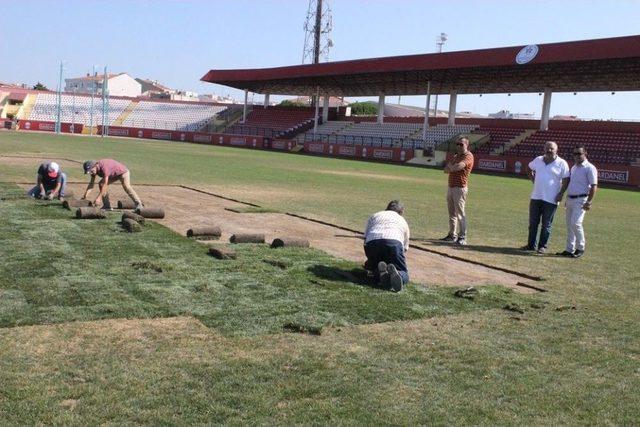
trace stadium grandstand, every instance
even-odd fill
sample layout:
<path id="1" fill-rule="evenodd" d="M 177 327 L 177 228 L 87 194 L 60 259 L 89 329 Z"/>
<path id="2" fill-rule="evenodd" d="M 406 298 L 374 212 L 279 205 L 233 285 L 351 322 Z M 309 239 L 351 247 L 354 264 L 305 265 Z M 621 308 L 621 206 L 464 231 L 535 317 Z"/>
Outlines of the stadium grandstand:
<path id="1" fill-rule="evenodd" d="M 640 123 L 631 122 L 566 120 L 549 118 L 553 92 L 640 91 L 640 35 L 616 38 L 501 48 L 300 65 L 277 68 L 209 71 L 201 80 L 245 91 L 245 105 L 170 101 L 141 98 L 110 97 L 106 122 L 110 130 L 98 129 L 111 134 L 222 144 L 303 151 L 314 154 L 348 156 L 366 159 L 433 165 L 445 160 L 454 139 L 464 134 L 470 139 L 472 149 L 479 158 L 477 168 L 500 172 L 523 174 L 522 164 L 539 153 L 544 142 L 550 140 L 558 142 L 561 155 L 566 155 L 575 144 L 584 144 L 602 168 L 627 174 L 616 183 L 630 183 L 640 164 Z M 458 114 L 456 104 L 458 94 L 537 93 L 542 94 L 541 120 L 478 117 L 467 112 Z M 58 94 L 0 87 L 0 118 L 6 119 L 5 128 L 15 126 L 18 121 L 51 123 L 58 119 Z M 92 121 L 101 124 L 103 107 L 101 100 L 91 106 L 90 96 L 62 93 L 60 97 L 60 121 L 89 127 Z M 385 94 L 426 95 L 428 106 L 431 95 L 448 95 L 450 99 L 448 114 L 425 114 L 426 108 L 401 108 L 396 104 L 385 105 Z M 378 96 L 378 116 L 352 117 L 344 105 L 330 104 L 329 100 L 347 96 Z M 268 101 L 271 94 L 289 95 L 318 100 L 314 107 L 272 106 Z M 264 105 L 248 105 L 248 92 L 264 94 Z M 26 123 L 18 129 L 52 130 L 50 126 L 39 127 Z M 135 129 L 172 131 L 177 133 L 143 133 Z"/>

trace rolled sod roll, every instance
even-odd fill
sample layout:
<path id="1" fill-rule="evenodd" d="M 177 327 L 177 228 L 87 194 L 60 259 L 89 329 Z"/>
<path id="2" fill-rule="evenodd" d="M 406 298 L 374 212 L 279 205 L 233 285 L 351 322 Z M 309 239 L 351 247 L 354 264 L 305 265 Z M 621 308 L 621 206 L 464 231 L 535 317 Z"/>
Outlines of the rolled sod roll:
<path id="1" fill-rule="evenodd" d="M 144 225 L 145 223 L 145 218 L 140 215 L 137 214 L 132 212 L 124 212 L 122 215 L 122 219 L 120 220 L 124 223 L 125 219 L 130 219 L 140 224 L 140 225 Z"/>
<path id="2" fill-rule="evenodd" d="M 136 208 L 136 213 L 146 218 L 160 219 L 164 218 L 165 214 L 164 210 L 161 208 L 138 208 L 137 210 Z"/>
<path id="3" fill-rule="evenodd" d="M 134 220 L 129 218 L 125 218 L 122 222 L 123 226 L 127 231 L 132 233 L 135 232 L 141 232 L 142 228 L 140 224 Z"/>
<path id="4" fill-rule="evenodd" d="M 225 247 L 219 246 L 221 247 L 210 247 L 208 253 L 212 256 L 218 259 L 236 259 L 237 255 L 235 251 L 232 249 Z"/>
<path id="5" fill-rule="evenodd" d="M 81 207 L 76 210 L 76 218 L 81 219 L 102 219 L 106 218 L 105 213 L 98 208 L 92 207 Z"/>
<path id="6" fill-rule="evenodd" d="M 230 237 L 230 243 L 265 243 L 265 234 L 235 234 Z"/>
<path id="7" fill-rule="evenodd" d="M 71 199 L 66 199 L 62 204 L 62 206 L 66 209 L 70 210 L 73 208 L 85 207 L 89 207 L 92 206 L 92 202 L 88 200 L 84 200 L 80 199 L 81 200 Z"/>
<path id="8" fill-rule="evenodd" d="M 129 200 L 119 200 L 117 203 L 118 209 L 132 209 L 132 210 L 136 208 L 136 204 L 133 200 L 127 199 Z"/>
<path id="9" fill-rule="evenodd" d="M 271 248 L 288 247 L 310 248 L 310 244 L 308 240 L 300 238 L 290 237 L 280 237 L 282 238 L 277 238 L 273 240 L 271 244 Z"/>
<path id="10" fill-rule="evenodd" d="M 216 226 L 209 226 L 205 227 L 196 227 L 189 229 L 186 233 L 187 237 L 202 238 L 219 238 L 221 235 L 221 228 Z"/>

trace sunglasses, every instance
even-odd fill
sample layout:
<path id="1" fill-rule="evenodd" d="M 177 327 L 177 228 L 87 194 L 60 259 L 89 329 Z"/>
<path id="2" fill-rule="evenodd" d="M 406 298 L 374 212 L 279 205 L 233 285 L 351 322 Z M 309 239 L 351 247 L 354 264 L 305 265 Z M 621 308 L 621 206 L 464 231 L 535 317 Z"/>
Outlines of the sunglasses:
<path id="1" fill-rule="evenodd" d="M 462 146 L 465 144 L 461 143 L 456 143 L 457 146 Z"/>
<path id="2" fill-rule="evenodd" d="M 578 152 L 573 152 L 573 155 L 576 156 L 580 156 L 586 153 Z"/>

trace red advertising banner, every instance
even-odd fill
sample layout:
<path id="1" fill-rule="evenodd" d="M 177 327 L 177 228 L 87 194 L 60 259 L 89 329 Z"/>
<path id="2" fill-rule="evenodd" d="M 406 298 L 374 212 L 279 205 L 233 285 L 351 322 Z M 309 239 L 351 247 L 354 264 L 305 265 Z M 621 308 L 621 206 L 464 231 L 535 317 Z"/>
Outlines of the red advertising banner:
<path id="1" fill-rule="evenodd" d="M 269 148 L 277 150 L 290 151 L 294 149 L 297 145 L 297 142 L 293 140 L 274 139 L 270 143 L 270 147 L 266 147 L 264 148 Z"/>
<path id="2" fill-rule="evenodd" d="M 47 121 L 21 120 L 19 123 L 20 130 L 37 131 L 42 131 L 55 132 L 55 122 Z M 74 124 L 70 123 L 61 123 L 61 133 L 71 133 L 78 134 L 82 133 L 83 125 L 79 123 Z"/>
<path id="3" fill-rule="evenodd" d="M 474 170 L 479 170 L 519 175 L 527 175 L 527 164 L 533 159 L 531 158 L 508 156 L 492 156 L 486 155 L 476 156 L 474 164 Z M 635 166 L 616 164 L 601 164 L 594 164 L 598 170 L 599 182 L 621 185 L 625 185 L 640 186 L 640 168 Z M 452 154 L 448 154 L 447 159 L 451 159 Z"/>
<path id="4" fill-rule="evenodd" d="M 370 147 L 358 145 L 353 145 L 333 144 L 321 142 L 305 142 L 303 151 L 314 154 L 320 154 L 332 156 L 339 156 L 370 159 L 391 162 L 406 162 L 414 157 L 414 149 L 392 148 L 388 148 Z"/>
<path id="5" fill-rule="evenodd" d="M 207 134 L 183 131 L 178 131 L 151 129 L 134 128 L 115 126 L 108 127 L 108 135 L 113 136 L 125 136 L 137 138 L 177 141 L 184 142 L 191 142 L 203 144 L 212 144 L 251 148 L 263 148 L 263 137 L 259 136 L 244 136 L 220 134 Z M 98 126 L 98 133 L 102 134 L 103 130 L 103 126 Z"/>

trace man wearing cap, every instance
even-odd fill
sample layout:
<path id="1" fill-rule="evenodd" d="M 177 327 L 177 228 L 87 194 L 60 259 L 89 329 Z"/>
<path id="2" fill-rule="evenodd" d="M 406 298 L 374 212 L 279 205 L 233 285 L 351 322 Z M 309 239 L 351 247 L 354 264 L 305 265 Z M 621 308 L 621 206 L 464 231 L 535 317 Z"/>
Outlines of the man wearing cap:
<path id="1" fill-rule="evenodd" d="M 586 241 L 582 224 L 586 213 L 591 208 L 593 199 L 597 190 L 598 178 L 597 168 L 587 160 L 587 152 L 585 147 L 579 145 L 573 149 L 573 155 L 575 162 L 571 169 L 570 181 L 567 190 L 566 211 L 567 239 L 565 250 L 557 255 L 578 258 L 584 254 Z"/>
<path id="2" fill-rule="evenodd" d="M 111 182 L 120 181 L 124 190 L 136 204 L 136 208 L 142 207 L 142 202 L 131 186 L 130 181 L 130 173 L 125 165 L 112 159 L 104 159 L 100 160 L 91 160 L 85 161 L 83 165 L 84 173 L 91 175 L 91 179 L 83 196 L 82 199 L 86 199 L 94 186 L 96 175 L 102 178 L 99 183 L 99 193 L 94 202 L 94 206 L 98 206 L 101 199 L 102 207 L 108 210 L 112 209 L 109 198 L 108 191 L 108 186 Z"/>
<path id="3" fill-rule="evenodd" d="M 365 242 L 364 249 L 367 259 L 364 266 L 368 271 L 373 271 L 376 279 L 381 286 L 399 292 L 409 280 L 408 270 L 405 257 L 409 244 L 410 233 L 408 224 L 403 217 L 405 207 L 397 200 L 392 200 L 387 206 L 386 210 L 375 213 L 368 220 L 365 231 Z"/>
<path id="4" fill-rule="evenodd" d="M 66 182 L 67 178 L 65 173 L 60 170 L 60 166 L 55 162 L 44 162 L 39 167 L 37 171 L 37 183 L 27 194 L 32 197 L 51 200 L 57 196 L 60 201 L 63 201 L 66 187 Z"/>

